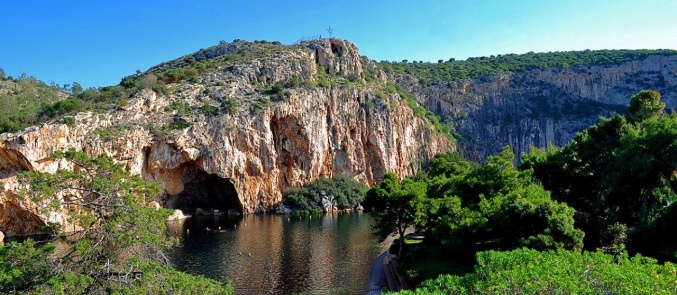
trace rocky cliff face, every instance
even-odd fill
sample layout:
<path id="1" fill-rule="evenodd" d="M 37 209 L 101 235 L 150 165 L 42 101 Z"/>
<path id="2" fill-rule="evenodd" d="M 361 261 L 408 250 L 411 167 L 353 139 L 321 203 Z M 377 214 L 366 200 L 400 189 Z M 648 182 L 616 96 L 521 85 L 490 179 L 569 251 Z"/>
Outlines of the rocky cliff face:
<path id="1" fill-rule="evenodd" d="M 404 75 L 390 74 L 388 80 L 414 93 L 421 104 L 442 117 L 453 126 L 461 138 L 458 143 L 458 149 L 468 160 L 483 161 L 488 156 L 497 153 L 504 145 L 510 145 L 517 155 L 528 151 L 531 146 L 542 148 L 550 144 L 561 146 L 566 144 L 580 131 L 597 121 L 600 116 L 608 116 L 615 112 L 624 113 L 632 95 L 643 89 L 652 89 L 661 92 L 669 110 L 677 107 L 677 56 L 666 56 L 656 55 L 620 64 L 564 68 L 547 68 L 509 74 L 488 76 L 466 81 L 422 86 L 416 78 Z"/>
<path id="2" fill-rule="evenodd" d="M 282 190 L 319 178 L 342 174 L 371 185 L 379 181 L 384 172 L 392 171 L 403 177 L 415 172 L 421 163 L 441 151 L 453 150 L 453 146 L 423 119 L 416 117 L 397 94 L 382 95 L 381 83 L 364 83 L 363 65 L 354 44 L 333 38 L 293 46 L 254 48 L 240 45 L 224 44 L 192 54 L 193 59 L 225 57 L 248 50 L 258 57 L 222 65 L 201 75 L 199 80 L 168 85 L 173 94 L 165 96 L 146 89 L 140 91 L 117 109 L 102 113 L 80 113 L 74 117 L 75 124 L 54 123 L 30 128 L 18 134 L 0 134 L 0 163 L 4 188 L 0 198 L 0 230 L 9 235 L 40 233 L 40 227 L 49 223 L 57 224 L 62 231 L 68 231 L 67 212 L 41 212 L 42 205 L 22 198 L 15 174 L 26 170 L 52 172 L 60 168 L 70 169 L 68 162 L 52 160 L 50 152 L 72 148 L 94 155 L 104 153 L 125 164 L 129 171 L 161 184 L 165 192 L 164 203 L 166 207 L 183 209 L 189 213 L 198 208 L 232 210 L 248 213 L 274 210 L 280 202 Z M 267 87 L 295 80 L 303 82 L 272 94 Z M 314 86 L 318 83 L 329 83 L 324 87 Z"/>

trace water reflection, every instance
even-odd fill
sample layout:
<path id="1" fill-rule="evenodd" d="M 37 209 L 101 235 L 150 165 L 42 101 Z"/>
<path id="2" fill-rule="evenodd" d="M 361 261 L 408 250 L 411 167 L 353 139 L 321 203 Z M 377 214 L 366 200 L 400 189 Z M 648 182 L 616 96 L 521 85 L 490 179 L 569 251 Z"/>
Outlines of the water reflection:
<path id="1" fill-rule="evenodd" d="M 368 214 L 352 213 L 342 214 L 314 215 L 310 217 L 296 218 L 283 215 L 248 215 L 244 217 L 221 216 L 207 217 L 196 217 L 188 219 L 182 224 L 170 225 L 170 232 L 180 234 L 181 244 L 172 252 L 172 261 L 178 269 L 220 280 L 230 279 L 237 294 L 292 294 L 302 292 L 312 294 L 357 294 L 366 288 L 370 264 L 383 248 L 371 235 L 369 226 L 371 220 Z"/>

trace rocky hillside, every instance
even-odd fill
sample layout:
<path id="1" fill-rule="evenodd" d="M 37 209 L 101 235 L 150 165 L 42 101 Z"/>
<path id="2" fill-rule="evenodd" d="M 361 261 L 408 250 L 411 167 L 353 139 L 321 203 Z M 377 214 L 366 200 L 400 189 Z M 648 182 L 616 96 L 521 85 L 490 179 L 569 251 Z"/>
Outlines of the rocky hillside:
<path id="1" fill-rule="evenodd" d="M 384 172 L 391 171 L 402 177 L 413 174 L 419 166 L 438 152 L 458 149 L 468 159 L 480 161 L 509 144 L 517 154 L 529 151 L 530 146 L 564 145 L 579 131 L 612 112 L 624 112 L 630 96 L 642 89 L 659 90 L 670 108 L 677 108 L 677 51 L 651 51 L 593 52 L 567 53 L 514 55 L 459 61 L 408 64 L 376 63 L 360 55 L 354 44 L 338 39 L 324 39 L 288 46 L 273 42 L 224 42 L 123 78 L 120 85 L 72 92 L 70 96 L 27 77 L 0 83 L 0 95 L 9 99 L 4 109 L 19 111 L 0 112 L 0 128 L 23 131 L 0 134 L 0 162 L 3 190 L 0 196 L 0 230 L 11 235 L 40 232 L 43 225 L 55 224 L 66 232 L 70 226 L 67 212 L 41 212 L 41 205 L 20 197 L 22 188 L 14 175 L 29 170 L 50 172 L 60 168 L 72 169 L 71 164 L 51 157 L 53 151 L 72 148 L 93 155 L 104 153 L 125 164 L 129 171 L 161 184 L 164 189 L 163 206 L 193 213 L 199 208 L 248 213 L 275 210 L 281 201 L 281 191 L 315 179 L 341 174 L 371 185 L 379 181 Z M 37 99 L 32 108 L 21 108 L 26 96 Z M 440 117 L 449 125 L 439 124 Z"/>
<path id="2" fill-rule="evenodd" d="M 528 152 L 531 146 L 542 148 L 550 144 L 561 146 L 569 142 L 577 132 L 596 122 L 600 116 L 607 116 L 615 112 L 625 113 L 631 95 L 645 88 L 660 91 L 669 109 L 677 109 L 677 55 L 672 51 L 643 52 L 627 51 L 623 54 L 637 54 L 627 61 L 611 62 L 602 55 L 606 61 L 572 66 L 558 66 L 542 67 L 456 79 L 452 81 L 442 81 L 414 68 L 410 74 L 400 71 L 387 71 L 389 81 L 413 93 L 421 104 L 441 117 L 453 127 L 459 138 L 458 149 L 468 160 L 483 161 L 489 155 L 496 154 L 504 145 L 510 145 L 517 154 Z M 435 69 L 438 65 L 427 64 L 414 67 Z M 550 59 L 558 55 L 550 54 Z"/>
<path id="3" fill-rule="evenodd" d="M 3 192 L 0 196 L 0 231 L 13 235 L 36 233 L 46 224 L 56 224 L 63 232 L 70 229 L 66 212 L 41 212 L 41 205 L 22 198 L 15 173 L 30 170 L 50 172 L 60 168 L 71 168 L 69 163 L 50 158 L 52 151 L 72 148 L 93 155 L 104 153 L 125 164 L 131 172 L 160 183 L 165 191 L 164 206 L 193 213 L 199 208 L 237 211 L 247 213 L 274 210 L 281 200 L 282 190 L 319 178 L 342 174 L 371 185 L 379 181 L 384 172 L 391 171 L 403 177 L 414 173 L 422 163 L 438 152 L 452 150 L 454 145 L 424 116 L 417 116 L 400 95 L 385 86 L 385 75 L 370 61 L 360 57 L 357 48 L 351 43 L 336 39 L 323 39 L 291 46 L 259 42 L 223 43 L 157 66 L 147 72 L 124 78 L 120 85 L 90 92 L 87 96 L 71 97 L 69 105 L 85 105 L 105 101 L 102 107 L 93 107 L 91 111 L 52 116 L 50 122 L 18 132 L 0 134 L 0 165 L 2 169 Z M 371 73 L 367 82 L 365 68 Z"/>

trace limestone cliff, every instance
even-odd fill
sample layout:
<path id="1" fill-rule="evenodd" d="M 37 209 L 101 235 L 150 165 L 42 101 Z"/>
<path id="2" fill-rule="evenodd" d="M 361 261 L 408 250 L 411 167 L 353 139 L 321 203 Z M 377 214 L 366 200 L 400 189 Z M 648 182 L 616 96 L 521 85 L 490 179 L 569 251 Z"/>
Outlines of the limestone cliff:
<path id="1" fill-rule="evenodd" d="M 421 163 L 441 151 L 452 150 L 453 146 L 425 120 L 416 116 L 398 94 L 384 94 L 381 82 L 365 83 L 363 69 L 363 61 L 352 43 L 336 39 L 327 39 L 291 46 L 231 43 L 215 46 L 153 68 L 149 72 L 160 72 L 196 60 L 217 61 L 216 65 L 190 81 L 168 84 L 170 95 L 162 95 L 148 89 L 141 89 L 117 108 L 101 113 L 79 113 L 67 124 L 54 122 L 13 134 L 0 134 L 0 164 L 2 168 L 4 189 L 0 197 L 0 230 L 10 235 L 38 233 L 42 225 L 53 223 L 68 232 L 67 212 L 40 212 L 41 205 L 22 198 L 14 174 L 28 170 L 52 172 L 60 168 L 70 169 L 69 163 L 52 159 L 50 155 L 53 151 L 74 148 L 92 155 L 104 153 L 125 164 L 129 171 L 161 184 L 165 190 L 164 206 L 192 211 L 198 208 L 232 210 L 248 213 L 274 210 L 281 200 L 281 192 L 286 188 L 301 185 L 316 178 L 342 174 L 371 185 L 379 181 L 385 171 L 393 171 L 402 177 L 413 174 Z M 283 89 L 271 90 L 273 85 L 285 85 Z"/>
<path id="2" fill-rule="evenodd" d="M 608 116 L 615 112 L 624 113 L 632 95 L 643 89 L 652 89 L 661 92 L 669 110 L 677 107 L 677 56 L 655 55 L 622 63 L 601 65 L 537 69 L 507 74 L 492 75 L 458 82 L 421 84 L 419 78 L 390 72 L 388 80 L 415 94 L 419 103 L 444 118 L 459 133 L 458 149 L 468 160 L 483 161 L 488 156 L 497 153 L 504 145 L 510 145 L 517 155 L 529 151 L 530 145 L 542 148 L 550 144 L 562 146 L 568 143 L 577 132 L 596 122 L 600 116 Z"/>

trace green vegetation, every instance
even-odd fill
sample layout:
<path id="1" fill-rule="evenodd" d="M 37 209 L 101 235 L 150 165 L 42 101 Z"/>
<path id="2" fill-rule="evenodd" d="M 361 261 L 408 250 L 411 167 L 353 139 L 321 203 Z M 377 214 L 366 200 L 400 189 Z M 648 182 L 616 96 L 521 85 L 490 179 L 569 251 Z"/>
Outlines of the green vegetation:
<path id="1" fill-rule="evenodd" d="M 674 173 L 677 169 L 677 114 L 662 114 L 664 104 L 660 103 L 660 94 L 654 91 L 642 91 L 632 97 L 629 109 L 630 113 L 626 116 L 617 115 L 607 119 L 601 119 L 598 123 L 579 133 L 570 144 L 560 149 L 552 147 L 546 150 L 534 150 L 525 157 L 521 165 L 523 169 L 534 170 L 534 175 L 553 195 L 558 200 L 566 202 L 581 213 L 577 223 L 586 233 L 586 245 L 590 250 L 599 247 L 618 247 L 625 242 L 630 250 L 641 250 L 644 255 L 665 255 L 671 259 L 677 258 L 677 243 L 667 246 L 662 238 L 648 233 L 653 231 L 667 218 L 672 218 L 671 204 L 677 200 L 677 178 Z M 633 233 L 625 238 L 624 228 L 633 228 Z M 662 244 L 662 248 L 646 249 L 647 244 L 657 245 Z M 647 240 L 651 236 L 655 240 Z"/>
<path id="2" fill-rule="evenodd" d="M 33 77 L 24 76 L 16 80 L 7 78 L 3 78 L 0 84 L 0 133 L 5 132 L 15 132 L 45 120 L 40 114 L 41 109 L 51 105 L 61 99 L 61 96 L 67 96 L 61 92 L 61 88 L 56 85 L 49 86 Z"/>
<path id="3" fill-rule="evenodd" d="M 427 110 L 423 107 L 419 105 L 413 95 L 405 91 L 400 89 L 396 86 L 391 84 L 387 84 L 385 88 L 388 93 L 396 93 L 404 99 L 407 104 L 412 110 L 414 114 L 418 117 L 426 120 L 432 124 L 433 128 L 438 132 L 442 134 L 452 143 L 456 141 L 456 140 L 449 124 L 443 122 L 441 118 L 432 112 Z M 388 95 L 382 94 L 382 98 L 383 97 Z"/>
<path id="4" fill-rule="evenodd" d="M 406 229 L 413 225 L 416 217 L 416 206 L 425 198 L 426 187 L 425 183 L 415 181 L 408 178 L 400 183 L 395 174 L 391 173 L 386 173 L 383 180 L 379 186 L 371 188 L 367 193 L 365 206 L 369 208 L 371 215 L 375 221 L 372 227 L 376 235 L 382 240 L 391 235 L 397 234 L 399 238 L 398 257 L 402 257 L 402 253 L 404 249 L 404 233 Z"/>
<path id="5" fill-rule="evenodd" d="M 644 90 L 631 97 L 628 115 L 601 119 L 598 123 L 579 133 L 570 144 L 562 148 L 535 149 L 523 158 L 520 172 L 513 169 L 509 150 L 488 159 L 485 165 L 471 164 L 454 154 L 437 156 L 426 171 L 413 178 L 428 184 L 427 197 L 415 207 L 415 227 L 427 237 L 422 243 L 410 245 L 401 260 L 411 281 L 415 283 L 425 280 L 417 291 L 408 291 L 403 294 L 515 294 L 530 293 L 585 294 L 672 294 L 677 288 L 676 266 L 669 262 L 662 265 L 643 254 L 666 261 L 677 261 L 677 237 L 673 234 L 677 216 L 676 195 L 677 180 L 677 114 L 664 114 L 659 92 Z M 474 273 L 467 267 L 473 262 L 461 259 L 475 252 L 477 259 Z M 632 259 L 624 250 L 626 246 L 636 256 Z M 583 247 L 595 252 L 578 252 Z"/>
<path id="6" fill-rule="evenodd" d="M 179 113 L 183 114 L 187 114 L 191 113 L 191 108 L 187 104 L 180 102 L 172 102 L 169 107 L 170 110 L 175 110 L 179 111 Z"/>
<path id="7" fill-rule="evenodd" d="M 553 251 L 543 252 L 527 249 L 519 249 L 506 252 L 489 251 L 477 253 L 477 265 L 474 273 L 463 276 L 443 275 L 434 280 L 425 281 L 416 291 L 404 291 L 397 294 L 673 294 L 677 288 L 677 269 L 673 263 L 658 264 L 655 259 L 639 256 L 629 258 L 627 254 L 611 255 L 598 252 L 587 252 L 581 253 L 562 251 Z"/>
<path id="8" fill-rule="evenodd" d="M 201 108 L 202 112 L 207 116 L 208 116 L 212 117 L 217 115 L 218 113 L 218 107 L 216 107 L 208 103 L 204 103 L 202 107 Z"/>
<path id="9" fill-rule="evenodd" d="M 115 140 L 121 136 L 121 132 L 127 129 L 127 127 L 122 125 L 114 125 L 116 126 L 111 126 L 106 128 L 94 130 L 95 131 L 92 132 L 105 141 L 110 141 Z M 66 117 L 66 119 L 69 118 L 73 118 L 71 117 Z"/>
<path id="10" fill-rule="evenodd" d="M 469 270 L 473 262 L 463 257 L 473 257 L 475 253 L 489 249 L 509 250 L 525 247 L 541 250 L 580 250 L 582 246 L 583 232 L 574 228 L 574 210 L 565 204 L 553 201 L 547 191 L 533 181 L 530 171 L 517 171 L 513 166 L 514 155 L 507 146 L 498 156 L 490 157 L 483 166 L 466 161 L 457 154 L 445 154 L 436 156 L 425 171 L 398 183 L 396 176 L 387 173 L 381 186 L 370 189 L 365 200 L 365 208 L 370 211 L 375 220 L 374 232 L 382 238 L 394 232 L 399 235 L 397 252 L 401 258 L 401 263 L 412 282 L 433 278 L 442 273 L 449 271 L 459 274 Z M 403 230 L 412 225 L 426 237 L 423 243 L 412 245 L 403 244 Z"/>
<path id="11" fill-rule="evenodd" d="M 227 113 L 230 114 L 234 114 L 237 110 L 239 104 L 237 99 L 232 97 L 226 97 L 221 103 L 220 107 Z"/>
<path id="12" fill-rule="evenodd" d="M 321 196 L 323 191 L 328 196 L 333 196 L 337 207 L 341 210 L 354 208 L 362 202 L 367 188 L 365 185 L 348 177 L 339 175 L 331 178 L 322 178 L 308 183 L 302 187 L 286 189 L 283 194 L 283 204 L 293 210 L 310 211 L 321 211 Z"/>
<path id="13" fill-rule="evenodd" d="M 179 130 L 187 128 L 191 126 L 192 124 L 186 121 L 185 119 L 181 118 L 174 118 L 174 119 L 166 128 L 170 129 L 171 130 Z"/>
<path id="14" fill-rule="evenodd" d="M 565 68 L 569 67 L 614 64 L 641 59 L 651 55 L 676 55 L 677 51 L 673 50 L 587 50 L 583 51 L 556 52 L 542 53 L 510 54 L 487 57 L 468 58 L 464 61 L 457 61 L 453 59 L 442 63 L 409 63 L 408 61 L 396 62 L 383 61 L 376 64 L 385 71 L 412 75 L 420 79 L 420 83 L 435 82 L 445 82 L 476 78 L 485 75 L 498 74 L 523 71 L 535 68 L 545 68 L 550 67 Z"/>
<path id="15" fill-rule="evenodd" d="M 56 152 L 51 156 L 69 160 L 82 169 L 75 171 L 59 170 L 54 174 L 31 171 L 21 173 L 18 177 L 21 183 L 32 188 L 23 192 L 30 200 L 47 205 L 42 210 L 68 209 L 76 230 L 58 242 L 69 251 L 55 253 L 53 243 L 38 247 L 30 240 L 22 243 L 12 242 L 0 249 L 0 292 L 16 291 L 20 292 L 70 294 L 78 293 L 98 294 L 102 293 L 149 294 L 184 293 L 203 290 L 207 293 L 229 294 L 233 291 L 229 284 L 181 273 L 165 265 L 166 259 L 163 253 L 176 242 L 166 234 L 165 218 L 171 214 L 170 210 L 144 206 L 150 201 L 159 200 L 160 185 L 147 182 L 137 175 L 131 175 L 109 157 L 102 156 L 91 158 L 80 152 L 70 150 L 66 152 Z M 56 197 L 57 192 L 63 192 L 63 199 Z"/>
<path id="16" fill-rule="evenodd" d="M 43 82 L 24 74 L 20 79 L 2 79 L 0 86 L 0 132 L 16 132 L 30 126 L 62 118 L 84 111 L 101 112 L 112 110 L 128 104 L 128 99 L 135 93 L 144 89 L 150 89 L 162 95 L 168 95 L 169 91 L 161 80 L 154 75 L 149 75 L 123 78 L 120 85 L 85 89 L 76 82 L 59 87 L 57 84 L 47 85 Z"/>
<path id="17" fill-rule="evenodd" d="M 581 248 L 583 233 L 573 228 L 573 218 L 574 210 L 565 204 L 551 200 L 548 192 L 532 181 L 530 173 L 515 170 L 512 163 L 514 156 L 507 146 L 498 156 L 489 157 L 485 165 L 478 165 L 467 162 L 456 154 L 437 155 L 426 172 L 418 175 L 413 179 L 405 179 L 400 187 L 394 184 L 395 176 L 387 174 L 380 188 L 374 188 L 367 194 L 366 207 L 377 212 L 375 218 L 380 226 L 379 214 L 384 211 L 393 214 L 398 211 L 397 207 L 414 208 L 414 212 L 406 213 L 417 217 L 413 220 L 417 230 L 425 234 L 427 243 L 435 244 L 449 251 L 475 252 L 480 249 L 513 249 L 526 246 L 537 249 L 565 249 L 576 250 Z M 410 216 L 403 219 L 390 219 L 390 222 L 412 221 Z M 405 198 L 409 204 L 405 205 L 395 202 Z"/>
<path id="18" fill-rule="evenodd" d="M 284 92 L 285 86 L 281 84 L 277 83 L 272 86 L 273 87 L 268 87 L 264 88 L 262 92 L 267 95 L 271 96 L 273 101 L 279 101 L 284 100 L 286 96 Z"/>

